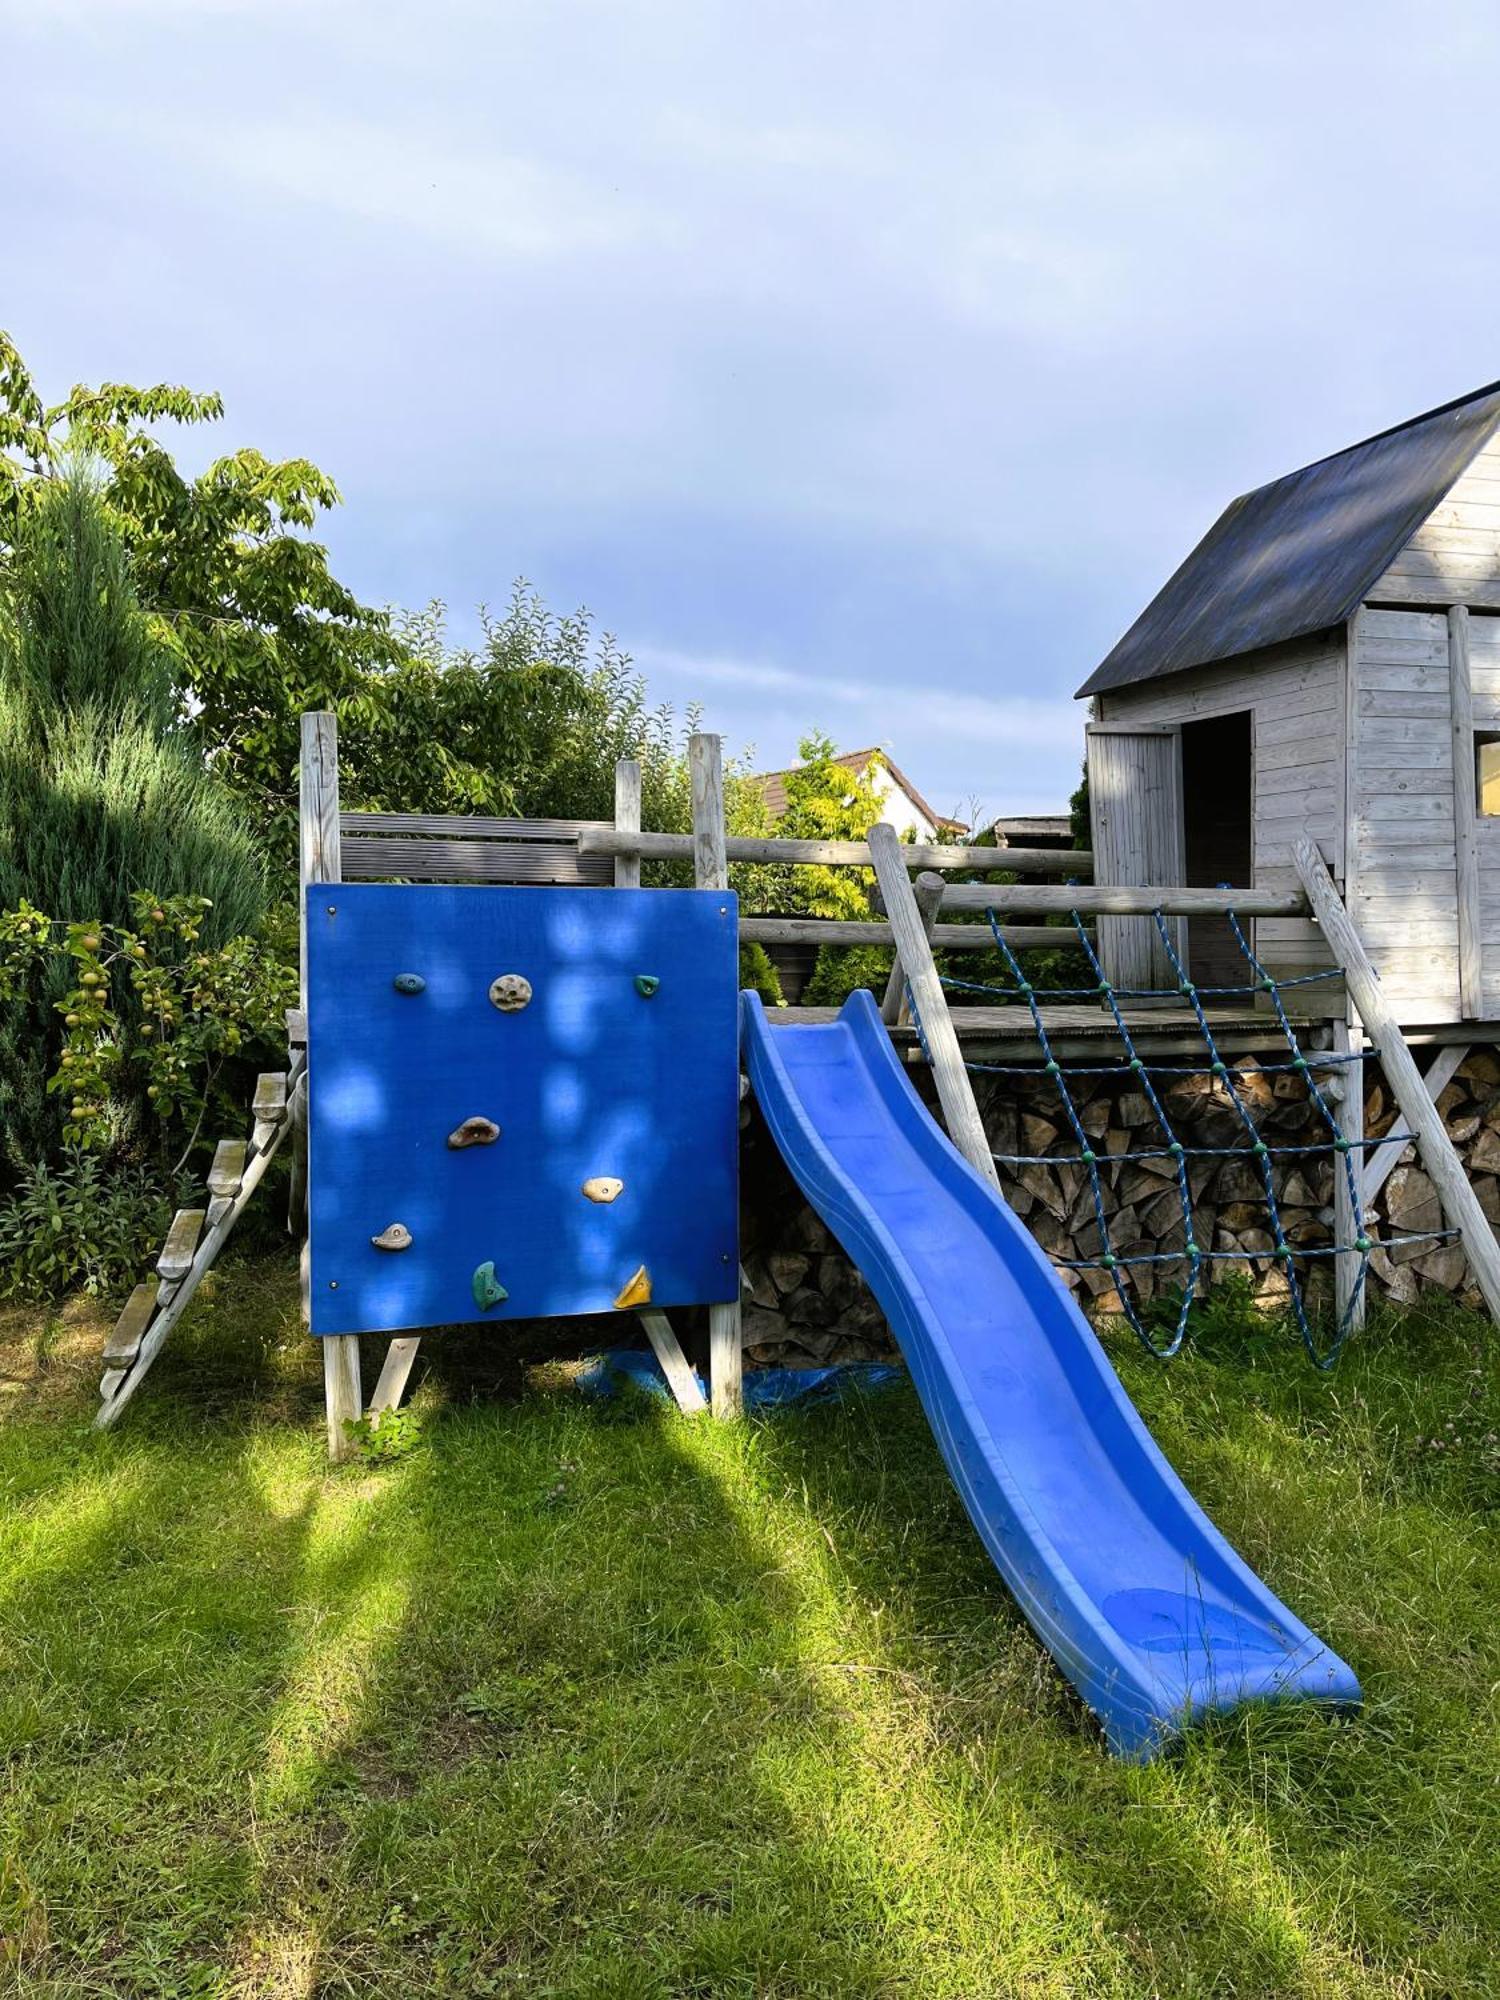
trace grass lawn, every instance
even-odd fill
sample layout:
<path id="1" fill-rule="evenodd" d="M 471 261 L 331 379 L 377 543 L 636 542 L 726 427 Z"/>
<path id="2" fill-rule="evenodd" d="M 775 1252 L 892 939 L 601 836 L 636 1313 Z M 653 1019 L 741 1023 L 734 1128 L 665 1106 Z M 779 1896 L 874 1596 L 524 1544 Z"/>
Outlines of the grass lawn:
<path id="1" fill-rule="evenodd" d="M 967 1525 L 912 1396 L 904 1389 L 733 1426 L 581 1400 L 562 1380 L 497 1376 L 495 1336 L 450 1336 L 417 1398 L 421 1437 L 396 1463 L 327 1468 L 316 1352 L 297 1326 L 291 1256 L 222 1272 L 113 1436 L 89 1434 L 102 1317 L 86 1307 L 1 1314 L 0 1924 L 8 1989 L 28 1995 L 944 1996 L 1056 1995 L 1478 1995 L 1500 1992 L 1499 1405 L 1490 1328 L 1455 1314 L 1411 1314 L 1373 1329 L 1330 1380 L 1313 1373 L 1287 1336 L 1245 1344 L 1229 1327 L 1168 1369 L 1119 1347 L 1126 1382 L 1187 1482 L 1252 1564 L 1362 1675 L 1368 1706 L 1347 1722 L 1305 1711 L 1243 1714 L 1147 1769 L 1116 1764 L 1018 1616 Z"/>

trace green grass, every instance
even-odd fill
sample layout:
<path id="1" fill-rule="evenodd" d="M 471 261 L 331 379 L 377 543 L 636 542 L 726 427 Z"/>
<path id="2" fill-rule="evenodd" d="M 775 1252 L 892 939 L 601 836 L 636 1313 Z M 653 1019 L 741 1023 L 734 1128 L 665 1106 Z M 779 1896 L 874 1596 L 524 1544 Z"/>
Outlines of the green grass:
<path id="1" fill-rule="evenodd" d="M 225 1272 L 112 1437 L 87 1432 L 98 1331 L 84 1308 L 1 1319 L 0 1930 L 12 1990 L 31 1995 L 923 1996 L 1476 1995 L 1500 1991 L 1500 1563 L 1495 1543 L 1500 1421 L 1488 1328 L 1451 1314 L 1377 1327 L 1330 1380 L 1312 1373 L 1286 1338 L 1248 1340 L 1231 1324 L 1168 1370 L 1120 1349 L 1122 1368 L 1158 1438 L 1225 1530 L 1270 1583 L 1360 1671 L 1368 1703 L 1357 1719 L 1262 1710 L 1217 1725 L 1151 1768 L 1119 1766 L 1021 1622 L 965 1520 L 906 1390 L 732 1427 L 580 1399 L 561 1381 L 498 1371 L 495 1337 L 451 1340 L 419 1394 L 417 1446 L 394 1463 L 327 1469 L 315 1351 L 297 1327 L 287 1260 Z"/>

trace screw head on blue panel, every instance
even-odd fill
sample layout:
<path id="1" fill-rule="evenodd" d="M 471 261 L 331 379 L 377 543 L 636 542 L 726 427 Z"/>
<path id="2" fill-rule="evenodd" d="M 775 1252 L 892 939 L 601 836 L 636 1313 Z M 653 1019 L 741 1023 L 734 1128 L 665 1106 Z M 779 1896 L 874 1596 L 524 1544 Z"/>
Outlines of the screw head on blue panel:
<path id="1" fill-rule="evenodd" d="M 394 990 L 403 995 L 414 996 L 425 991 L 426 983 L 424 976 L 414 972 L 401 972 L 396 975 L 393 981 Z"/>
<path id="2" fill-rule="evenodd" d="M 635 976 L 634 983 L 636 991 L 641 997 L 649 999 L 655 995 L 659 989 L 661 982 L 659 976 L 641 973 Z"/>
<path id="3" fill-rule="evenodd" d="M 483 1309 L 488 1309 L 506 1300 L 509 1296 L 505 1287 L 496 1278 L 493 1260 L 486 1260 L 477 1267 L 470 1283 L 476 1305 Z"/>

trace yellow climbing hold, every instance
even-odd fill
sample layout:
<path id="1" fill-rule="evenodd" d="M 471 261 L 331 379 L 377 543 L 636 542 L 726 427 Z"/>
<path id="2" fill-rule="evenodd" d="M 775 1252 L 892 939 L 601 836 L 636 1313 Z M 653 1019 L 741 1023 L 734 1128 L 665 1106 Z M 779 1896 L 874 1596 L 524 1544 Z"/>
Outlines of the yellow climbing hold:
<path id="1" fill-rule="evenodd" d="M 623 1190 L 624 1184 L 622 1179 L 610 1176 L 598 1176 L 585 1180 L 580 1187 L 583 1195 L 592 1202 L 600 1204 L 611 1204 Z"/>
<path id="2" fill-rule="evenodd" d="M 631 1309 L 649 1304 L 652 1296 L 651 1282 L 647 1268 L 641 1265 L 612 1302 L 617 1309 Z"/>

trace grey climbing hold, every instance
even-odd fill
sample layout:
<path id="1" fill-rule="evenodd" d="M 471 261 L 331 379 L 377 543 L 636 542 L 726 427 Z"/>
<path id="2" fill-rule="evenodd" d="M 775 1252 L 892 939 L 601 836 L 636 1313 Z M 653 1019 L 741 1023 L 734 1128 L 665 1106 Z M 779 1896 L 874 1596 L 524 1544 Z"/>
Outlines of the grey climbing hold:
<path id="1" fill-rule="evenodd" d="M 529 1003 L 532 997 L 532 984 L 522 975 L 512 973 L 498 976 L 492 982 L 489 988 L 489 1000 L 499 1010 L 505 1012 L 519 1011 Z"/>
<path id="2" fill-rule="evenodd" d="M 634 983 L 636 991 L 643 997 L 648 999 L 654 996 L 660 987 L 661 982 L 659 976 L 647 974 L 637 974 Z"/>
<path id="3" fill-rule="evenodd" d="M 447 1138 L 448 1149 L 461 1150 L 476 1146 L 486 1146 L 492 1144 L 499 1138 L 501 1129 L 494 1121 L 484 1116 L 476 1115 L 464 1120 Z"/>
<path id="4" fill-rule="evenodd" d="M 370 1239 L 372 1246 L 379 1250 L 387 1252 L 399 1252 L 408 1249 L 414 1241 L 411 1232 L 403 1223 L 397 1221 L 390 1224 L 381 1232 Z"/>
<path id="5" fill-rule="evenodd" d="M 396 975 L 393 981 L 394 990 L 403 995 L 412 996 L 422 993 L 425 989 L 427 983 L 422 975 L 412 972 L 403 972 Z"/>
<path id="6" fill-rule="evenodd" d="M 470 1282 L 475 1303 L 482 1309 L 487 1309 L 507 1299 L 509 1294 L 496 1278 L 493 1261 L 488 1260 L 477 1267 Z"/>

